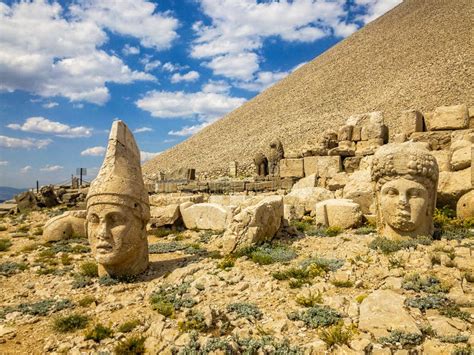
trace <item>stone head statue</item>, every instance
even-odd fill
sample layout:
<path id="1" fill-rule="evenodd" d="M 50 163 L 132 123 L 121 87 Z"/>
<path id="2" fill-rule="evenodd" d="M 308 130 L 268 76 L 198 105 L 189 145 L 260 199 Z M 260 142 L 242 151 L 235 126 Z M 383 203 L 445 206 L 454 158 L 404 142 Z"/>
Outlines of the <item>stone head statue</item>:
<path id="1" fill-rule="evenodd" d="M 378 149 L 374 156 L 371 176 L 375 186 L 377 210 L 377 225 L 380 235 L 396 240 L 402 237 L 431 236 L 433 232 L 433 215 L 436 202 L 437 187 L 439 172 L 436 160 L 428 151 L 418 144 L 408 142 L 400 144 L 387 144 Z"/>
<path id="2" fill-rule="evenodd" d="M 270 149 L 268 161 L 269 170 L 269 174 L 273 176 L 279 176 L 279 164 L 280 160 L 284 158 L 284 151 L 282 143 L 279 139 L 274 139 L 270 144 Z"/>
<path id="3" fill-rule="evenodd" d="M 91 184 L 86 200 L 87 211 L 86 226 L 87 235 L 95 258 L 99 265 L 99 275 L 122 276 L 135 275 L 144 271 L 148 265 L 148 245 L 146 231 L 146 225 L 150 218 L 150 212 L 148 194 L 145 188 L 141 171 L 139 150 L 132 134 L 123 121 L 115 121 L 112 126 L 105 158 L 97 177 Z"/>

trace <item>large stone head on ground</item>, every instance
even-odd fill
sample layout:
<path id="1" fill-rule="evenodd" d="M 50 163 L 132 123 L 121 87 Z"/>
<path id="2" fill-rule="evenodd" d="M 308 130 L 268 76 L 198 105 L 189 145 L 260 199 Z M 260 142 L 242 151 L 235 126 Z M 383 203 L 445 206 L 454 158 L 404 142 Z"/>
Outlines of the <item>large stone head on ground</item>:
<path id="1" fill-rule="evenodd" d="M 378 149 L 374 157 L 371 175 L 372 180 L 375 184 L 375 189 L 377 209 L 377 222 L 379 233 L 387 238 L 396 239 L 407 236 L 412 237 L 433 235 L 433 214 L 436 202 L 436 195 L 439 171 L 436 160 L 424 147 L 411 142 L 399 144 L 388 144 Z"/>
<path id="2" fill-rule="evenodd" d="M 150 212 L 148 196 L 143 181 L 140 163 L 140 153 L 132 134 L 123 121 L 115 121 L 112 126 L 105 158 L 97 177 L 91 184 L 87 198 L 87 211 L 86 228 L 93 254 L 99 265 L 99 275 L 122 276 L 136 275 L 144 271 L 148 265 L 148 247 L 146 231 L 146 225 L 150 218 Z"/>

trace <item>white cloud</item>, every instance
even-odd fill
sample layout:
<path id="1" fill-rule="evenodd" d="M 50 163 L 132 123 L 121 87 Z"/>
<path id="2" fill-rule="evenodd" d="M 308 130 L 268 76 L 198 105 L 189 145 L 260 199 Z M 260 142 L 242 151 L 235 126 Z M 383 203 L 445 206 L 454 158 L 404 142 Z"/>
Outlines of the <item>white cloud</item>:
<path id="1" fill-rule="evenodd" d="M 171 72 L 187 69 L 189 67 L 186 65 L 182 65 L 175 63 L 168 62 L 164 63 L 162 68 L 164 71 Z"/>
<path id="2" fill-rule="evenodd" d="M 402 2 L 404 0 L 355 0 L 355 4 L 359 6 L 364 13 L 365 14 L 360 16 L 361 20 L 366 24 L 374 20 L 382 15 L 394 7 Z"/>
<path id="3" fill-rule="evenodd" d="M 83 137 L 87 137 L 91 136 L 93 129 L 84 126 L 72 127 L 68 125 L 59 122 L 51 121 L 46 118 L 42 117 L 31 117 L 27 119 L 23 125 L 17 124 L 8 124 L 7 127 L 11 129 L 25 131 L 23 132 L 39 133 L 52 134 L 61 137 L 72 138 Z"/>
<path id="4" fill-rule="evenodd" d="M 220 80 L 217 81 L 211 80 L 202 86 L 202 91 L 206 93 L 228 93 L 230 90 L 230 86 L 226 81 Z"/>
<path id="5" fill-rule="evenodd" d="M 0 91 L 24 90 L 44 97 L 63 96 L 72 101 L 86 101 L 103 105 L 109 98 L 109 91 L 105 83 L 116 83 L 125 84 L 140 80 L 154 80 L 153 76 L 143 72 L 133 71 L 116 56 L 99 49 L 109 38 L 103 28 L 108 28 L 108 21 L 116 21 L 116 25 L 110 23 L 111 30 L 140 38 L 142 42 L 147 42 L 147 29 L 140 35 L 133 30 L 117 29 L 113 26 L 123 26 L 121 22 L 126 17 L 131 20 L 130 27 L 136 27 L 134 21 L 141 18 L 145 24 L 155 23 L 157 19 L 153 13 L 155 6 L 142 0 L 135 3 L 144 5 L 143 9 L 134 7 L 131 0 L 114 2 L 110 1 L 93 2 L 97 5 L 92 7 L 90 2 L 81 1 L 71 6 L 72 13 L 57 3 L 36 0 L 31 2 L 20 2 L 10 5 L 0 4 L 0 21 L 1 25 L 0 50 Z M 169 43 L 165 34 L 157 43 L 150 39 L 150 46 Z M 154 36 L 161 36 L 159 25 Z M 103 15 L 102 19 L 97 18 L 98 13 Z M 123 15 L 117 15 L 119 11 L 124 11 Z M 163 22 L 168 22 L 167 15 Z M 105 9 L 110 10 L 104 14 Z"/>
<path id="6" fill-rule="evenodd" d="M 184 127 L 179 130 L 173 130 L 168 132 L 169 135 L 176 136 L 182 136 L 180 137 L 192 135 L 198 132 L 212 123 L 213 122 L 203 122 L 205 123 L 190 126 L 186 126 Z"/>
<path id="7" fill-rule="evenodd" d="M 194 93 L 187 93 L 180 91 L 176 92 L 156 91 L 150 91 L 141 99 L 136 101 L 136 105 L 143 110 L 148 111 L 153 117 L 162 118 L 197 118 L 203 121 L 210 121 L 216 118 L 220 117 L 243 104 L 246 100 L 245 98 L 231 97 L 226 95 L 215 93 L 198 92 Z"/>
<path id="8" fill-rule="evenodd" d="M 200 76 L 198 72 L 194 71 L 189 71 L 188 73 L 182 74 L 176 73 L 172 75 L 171 80 L 172 83 L 177 83 L 183 81 L 189 82 L 196 81 Z"/>
<path id="9" fill-rule="evenodd" d="M 151 71 L 157 68 L 161 65 L 161 62 L 158 60 L 152 60 L 152 56 L 147 54 L 142 58 L 140 59 L 140 63 L 144 65 L 144 70 L 147 72 Z"/>
<path id="10" fill-rule="evenodd" d="M 49 139 L 40 140 L 29 138 L 24 139 L 16 138 L 0 135 L 0 147 L 15 149 L 19 148 L 20 149 L 40 149 L 44 148 L 49 145 L 53 140 Z"/>
<path id="11" fill-rule="evenodd" d="M 8 161 L 0 161 L 0 166 L 6 166 L 10 163 Z"/>
<path id="12" fill-rule="evenodd" d="M 258 71 L 260 59 L 256 53 L 263 45 L 265 39 L 276 36 L 285 41 L 294 42 L 311 42 L 329 36 L 346 36 L 357 30 L 357 25 L 346 22 L 347 15 L 346 0 L 318 0 L 272 1 L 258 2 L 254 0 L 237 1 L 233 0 L 200 0 L 202 10 L 211 20 L 211 24 L 207 25 L 202 22 L 198 22 L 193 25 L 193 29 L 198 35 L 191 48 L 191 55 L 195 58 L 202 58 L 208 60 L 206 65 L 213 70 L 215 74 L 241 80 L 251 80 L 254 73 Z"/>
<path id="13" fill-rule="evenodd" d="M 162 153 L 160 152 L 155 152 L 157 153 L 150 152 L 140 151 L 141 158 L 141 162 L 145 162 L 145 161 L 149 160 L 158 155 Z"/>
<path id="14" fill-rule="evenodd" d="M 32 169 L 33 168 L 29 165 L 26 166 L 20 169 L 20 173 L 25 174 L 31 171 Z"/>
<path id="15" fill-rule="evenodd" d="M 140 48 L 138 47 L 128 45 L 130 44 L 125 44 L 125 45 L 122 49 L 122 53 L 127 56 L 130 55 L 136 55 L 140 53 Z"/>
<path id="16" fill-rule="evenodd" d="M 102 146 L 94 146 L 96 147 L 91 147 L 86 149 L 80 153 L 82 157 L 83 156 L 101 156 L 105 154 L 106 148 Z"/>
<path id="17" fill-rule="evenodd" d="M 49 102 L 45 103 L 41 106 L 44 108 L 50 109 L 55 107 L 59 105 L 57 102 Z"/>
<path id="18" fill-rule="evenodd" d="M 264 90 L 278 81 L 285 77 L 290 73 L 286 72 L 270 72 L 266 71 L 257 73 L 252 81 L 243 82 L 239 82 L 235 83 L 235 85 L 246 90 L 259 92 Z"/>
<path id="19" fill-rule="evenodd" d="M 93 0 L 83 0 L 78 3 L 80 4 L 71 6 L 71 12 L 78 17 L 85 21 L 92 22 L 100 26 L 122 35 L 128 35 L 140 39 L 140 44 L 145 47 L 160 49 L 164 49 L 169 48 L 172 42 L 177 36 L 176 30 L 179 24 L 178 20 L 172 17 L 169 13 L 157 12 L 157 6 L 151 2 L 143 0 L 103 0 L 99 1 Z"/>
<path id="20" fill-rule="evenodd" d="M 151 132 L 154 130 L 152 128 L 146 127 L 141 127 L 136 129 L 132 132 L 134 133 L 138 133 Z"/>
<path id="21" fill-rule="evenodd" d="M 47 172 L 55 172 L 59 171 L 63 169 L 63 167 L 59 165 L 47 165 L 41 168 L 40 167 L 40 171 Z"/>

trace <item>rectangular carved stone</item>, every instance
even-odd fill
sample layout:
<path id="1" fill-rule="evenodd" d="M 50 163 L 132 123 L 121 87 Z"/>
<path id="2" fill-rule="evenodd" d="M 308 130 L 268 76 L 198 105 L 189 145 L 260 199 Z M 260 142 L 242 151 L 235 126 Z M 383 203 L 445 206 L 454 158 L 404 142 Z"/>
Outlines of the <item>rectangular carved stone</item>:
<path id="1" fill-rule="evenodd" d="M 383 138 L 384 134 L 383 124 L 370 123 L 368 123 L 362 127 L 361 134 L 361 140 L 365 141 L 373 139 L 382 138 Z"/>
<path id="2" fill-rule="evenodd" d="M 366 141 L 361 141 L 357 142 L 356 149 L 356 155 L 369 155 L 374 154 L 377 149 L 384 144 L 384 140 L 381 138 L 376 138 L 378 139 L 373 139 Z"/>
<path id="3" fill-rule="evenodd" d="M 231 177 L 235 177 L 237 176 L 237 172 L 238 164 L 236 161 L 231 161 L 229 164 L 229 176 Z"/>
<path id="4" fill-rule="evenodd" d="M 304 177 L 304 163 L 303 159 L 282 159 L 280 162 L 280 175 L 282 178 L 287 177 Z"/>
<path id="5" fill-rule="evenodd" d="M 415 132 L 423 132 L 423 116 L 420 111 L 412 110 L 406 110 L 401 113 L 400 122 L 400 126 L 403 133 L 409 135 Z"/>
<path id="6" fill-rule="evenodd" d="M 360 155 L 359 157 L 348 157 L 343 160 L 344 171 L 348 173 L 352 173 L 360 168 L 359 167 L 359 166 L 361 159 Z"/>
<path id="7" fill-rule="evenodd" d="M 318 167 L 317 162 L 320 157 L 318 156 L 311 156 L 307 157 L 304 157 L 304 175 L 307 176 L 314 174 L 318 175 Z"/>
<path id="8" fill-rule="evenodd" d="M 429 152 L 436 158 L 438 164 L 439 170 L 440 171 L 447 172 L 451 171 L 450 160 L 450 155 L 449 151 L 443 150 L 436 150 L 438 151 L 433 151 Z"/>
<path id="9" fill-rule="evenodd" d="M 361 140 L 361 127 L 359 126 L 355 126 L 357 127 L 353 127 L 352 134 L 352 141 L 356 142 Z"/>
<path id="10" fill-rule="evenodd" d="M 416 132 L 410 135 L 410 139 L 415 142 L 427 142 L 430 146 L 431 150 L 440 150 L 444 149 L 448 150 L 450 148 L 451 140 L 451 131 L 433 131 L 429 132 Z"/>
<path id="11" fill-rule="evenodd" d="M 469 127 L 469 114 L 467 106 L 464 103 L 463 105 L 447 106 L 437 107 L 434 112 L 432 117 L 426 121 L 427 128 L 429 131 L 433 131 L 453 129 L 464 129 Z"/>
<path id="12" fill-rule="evenodd" d="M 340 156 L 319 156 L 317 162 L 318 177 L 331 177 L 337 173 L 342 172 L 342 160 Z"/>

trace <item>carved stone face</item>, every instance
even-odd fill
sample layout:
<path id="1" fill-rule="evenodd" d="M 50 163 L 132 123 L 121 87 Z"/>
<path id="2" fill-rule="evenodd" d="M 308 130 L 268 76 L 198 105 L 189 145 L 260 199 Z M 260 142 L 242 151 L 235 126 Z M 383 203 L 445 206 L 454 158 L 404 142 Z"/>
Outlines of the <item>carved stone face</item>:
<path id="1" fill-rule="evenodd" d="M 425 186 L 416 181 L 400 178 L 385 183 L 381 188 L 380 193 L 380 206 L 384 222 L 394 229 L 403 232 L 410 232 L 415 230 L 422 225 L 427 217 L 427 210 L 429 206 L 429 193 Z"/>
<path id="2" fill-rule="evenodd" d="M 144 241 L 143 238 L 143 224 L 141 220 L 133 214 L 128 207 L 109 204 L 98 204 L 90 207 L 87 213 L 87 231 L 93 254 L 99 264 L 108 265 L 124 264 L 128 261 L 133 260 L 142 249 Z"/>

